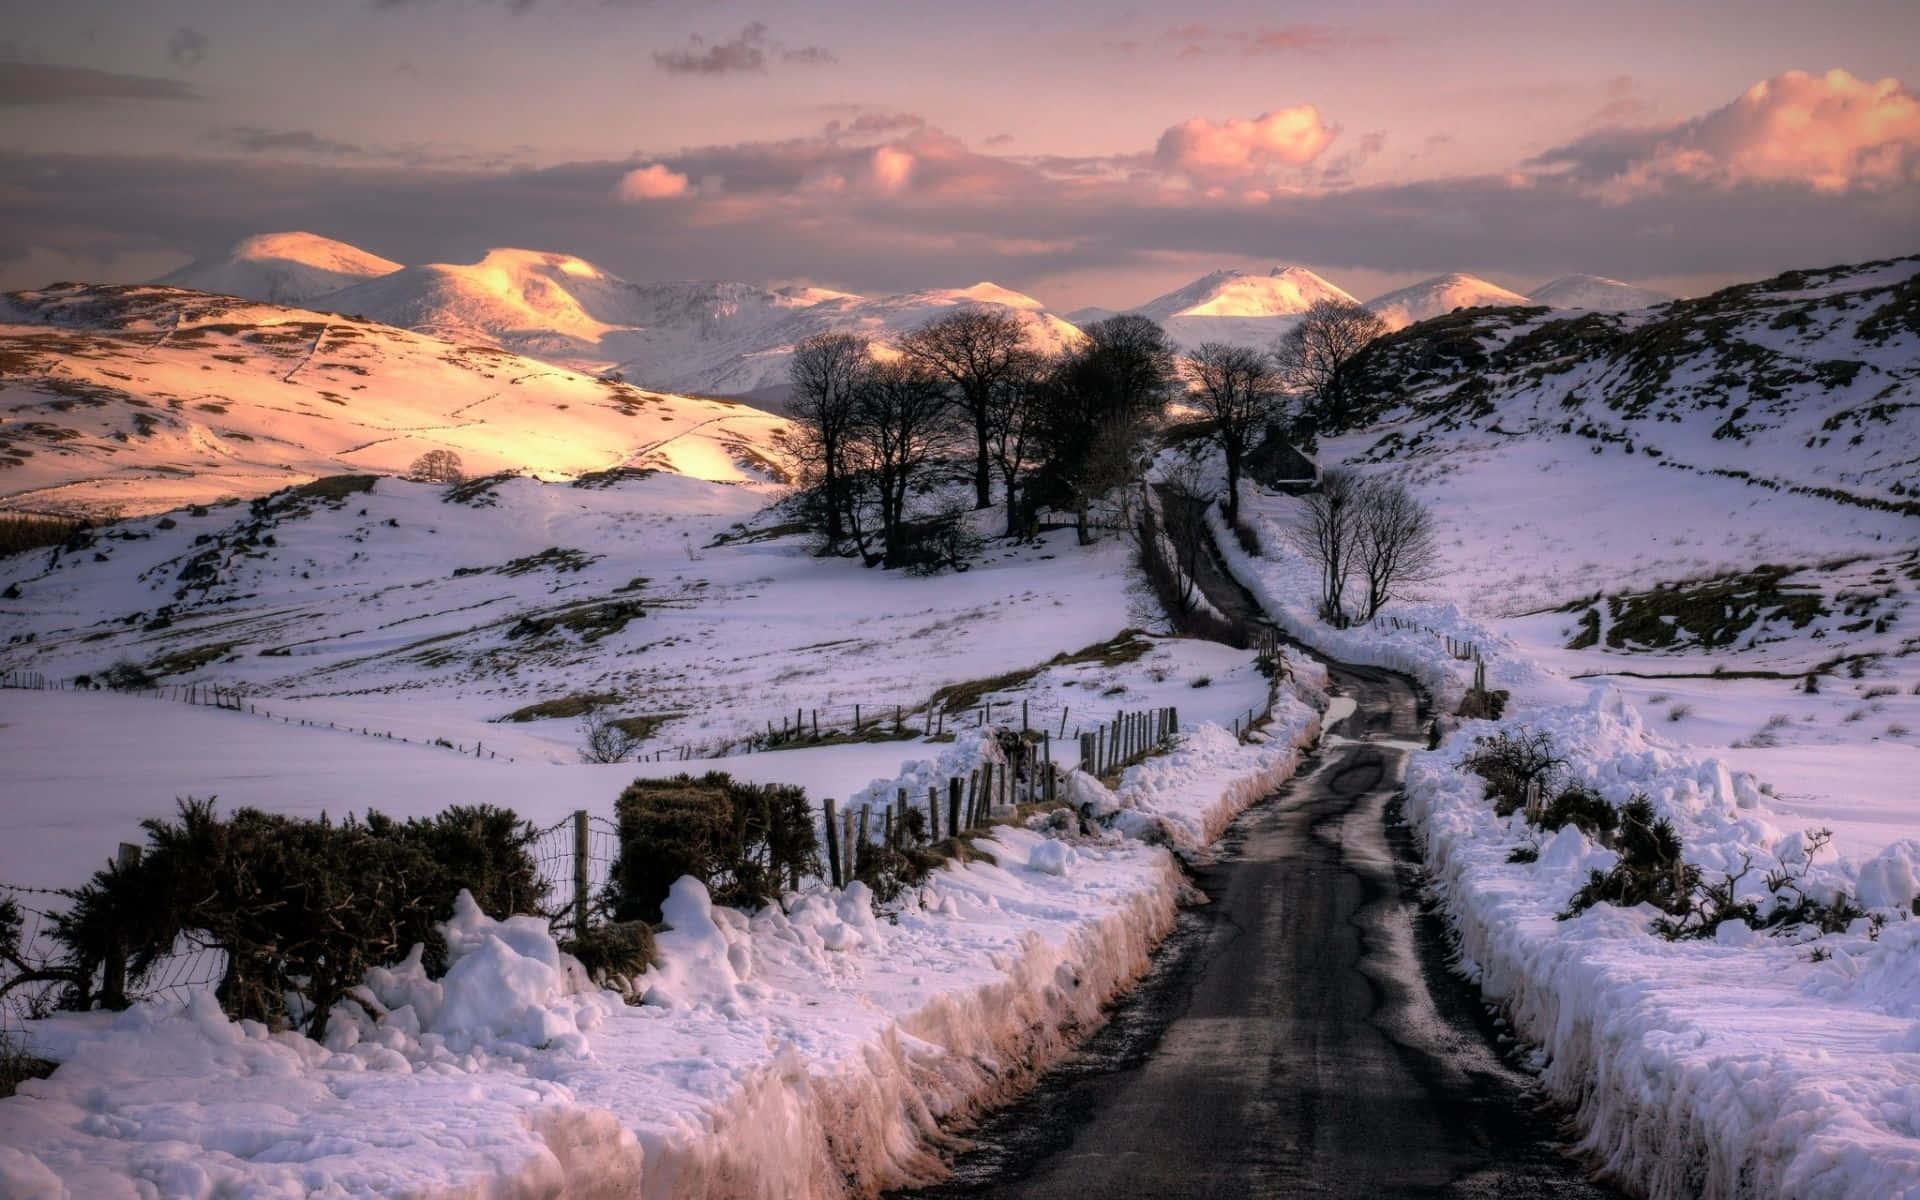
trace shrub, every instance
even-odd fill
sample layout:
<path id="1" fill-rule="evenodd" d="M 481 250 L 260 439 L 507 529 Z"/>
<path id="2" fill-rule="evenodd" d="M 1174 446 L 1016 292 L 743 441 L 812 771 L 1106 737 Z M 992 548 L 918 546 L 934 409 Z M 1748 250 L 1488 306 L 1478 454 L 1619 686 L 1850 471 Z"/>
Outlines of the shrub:
<path id="1" fill-rule="evenodd" d="M 753 908 L 776 899 L 783 886 L 796 888 L 807 873 L 818 874 L 818 838 L 804 789 L 790 785 L 745 783 L 717 771 L 698 778 L 684 774 L 661 780 L 634 780 L 615 802 L 621 848 L 613 870 L 614 919 L 659 921 L 661 905 L 675 880 L 687 874 L 703 882 L 716 904 Z"/>
<path id="2" fill-rule="evenodd" d="M 1630 907 L 1644 902 L 1674 916 L 1684 916 L 1691 910 L 1694 894 L 1700 883 L 1700 869 L 1683 861 L 1681 840 L 1669 821 L 1656 815 L 1649 797 L 1636 794 L 1621 810 L 1616 846 L 1620 858 L 1608 872 L 1591 871 L 1588 882 L 1570 898 L 1568 908 L 1560 917 L 1566 920 L 1601 902 Z"/>
<path id="3" fill-rule="evenodd" d="M 366 822 L 310 820 L 242 808 L 223 820 L 210 801 L 184 800 L 175 820 L 148 820 L 146 853 L 132 866 L 111 865 L 71 895 L 72 907 L 55 921 L 54 935 L 64 950 L 74 1005 L 89 1004 L 92 979 L 116 947 L 124 947 L 129 981 L 143 977 L 182 935 L 225 952 L 228 966 L 215 994 L 230 1017 L 256 1019 L 275 1029 L 299 1024 L 314 1039 L 324 1038 L 331 1006 L 373 966 L 396 960 L 423 943 L 432 969 L 445 965 L 445 948 L 437 928 L 463 886 L 492 917 L 537 909 L 540 889 L 527 849 L 533 830 L 505 809 L 457 807 L 428 820 L 395 821 L 370 813 Z"/>
<path id="4" fill-rule="evenodd" d="M 1505 817 L 1520 808 L 1526 801 L 1529 785 L 1538 783 L 1543 791 L 1548 777 L 1566 765 L 1566 760 L 1557 753 L 1549 734 L 1543 731 L 1502 731 L 1476 739 L 1476 748 L 1463 762 L 1463 766 L 1484 778 L 1486 795 L 1494 801 L 1497 814 Z"/>
<path id="5" fill-rule="evenodd" d="M 120 691 L 138 691 L 156 686 L 156 679 L 138 664 L 123 658 L 111 665 L 100 677 L 109 689 Z"/>
<path id="6" fill-rule="evenodd" d="M 582 762 L 590 764 L 608 764 L 622 762 L 629 756 L 640 741 L 629 729 L 617 721 L 589 714 L 582 717 L 579 725 L 583 744 L 578 753 Z"/>
<path id="7" fill-rule="evenodd" d="M 973 530 L 965 506 L 949 506 L 922 520 L 899 522 L 895 543 L 887 556 L 887 567 L 902 567 L 911 574 L 922 576 L 935 575 L 947 570 L 965 571 L 984 548 L 986 540 Z"/>
<path id="8" fill-rule="evenodd" d="M 1678 722 L 1692 715 L 1692 706 L 1682 703 L 1671 705 L 1666 714 L 1666 719 L 1670 722 Z"/>
<path id="9" fill-rule="evenodd" d="M 577 958 L 596 983 L 631 993 L 633 980 L 656 961 L 656 949 L 652 928 L 644 921 L 620 921 L 595 926 L 563 944 L 561 949 Z"/>
<path id="10" fill-rule="evenodd" d="M 1556 831 L 1571 824 L 1598 842 L 1609 845 L 1620 824 L 1620 813 L 1597 793 L 1579 784 L 1570 784 L 1559 792 L 1543 810 L 1539 824 L 1545 830 Z"/>

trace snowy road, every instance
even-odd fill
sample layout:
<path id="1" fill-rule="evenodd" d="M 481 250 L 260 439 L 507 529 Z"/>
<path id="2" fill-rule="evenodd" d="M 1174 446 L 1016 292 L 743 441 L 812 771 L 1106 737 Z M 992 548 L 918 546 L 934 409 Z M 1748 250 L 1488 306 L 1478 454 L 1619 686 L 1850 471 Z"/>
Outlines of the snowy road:
<path id="1" fill-rule="evenodd" d="M 1329 730 L 1317 764 L 1237 820 L 1193 880 L 1212 903 L 1188 911 L 1149 975 L 1075 1058 L 1047 1076 L 1031 1096 L 985 1123 L 948 1181 L 917 1196 L 1367 1197 L 1599 1197 L 1615 1195 L 1566 1154 L 1561 1119 L 1529 1077 L 1501 1060 L 1476 989 L 1448 971 L 1441 921 L 1420 907 L 1417 856 L 1397 815 L 1405 750 L 1424 741 L 1425 703 L 1408 678 L 1382 669 L 1329 663 L 1333 693 L 1354 699 L 1356 711 Z M 1210 601 L 1237 622 L 1264 622 L 1253 600 L 1208 556 L 1198 575 Z"/>
<path id="2" fill-rule="evenodd" d="M 1556 1121 L 1527 1076 L 1506 1066 L 1491 1046 L 1474 989 L 1446 971 L 1437 925 L 1418 906 L 1412 851 L 1392 816 L 1404 743 L 1421 729 L 1418 697 L 1404 677 L 1370 668 L 1335 668 L 1335 688 L 1360 706 L 1329 738 L 1318 767 L 1239 819 L 1195 881 L 1213 902 L 1192 912 L 1151 975 L 1079 1057 L 1045 1080 L 1035 1094 L 975 1133 L 982 1147 L 961 1158 L 951 1181 L 922 1195 L 1245 1197 L 1300 1195 L 1510 1197 L 1612 1196 L 1562 1152 Z"/>

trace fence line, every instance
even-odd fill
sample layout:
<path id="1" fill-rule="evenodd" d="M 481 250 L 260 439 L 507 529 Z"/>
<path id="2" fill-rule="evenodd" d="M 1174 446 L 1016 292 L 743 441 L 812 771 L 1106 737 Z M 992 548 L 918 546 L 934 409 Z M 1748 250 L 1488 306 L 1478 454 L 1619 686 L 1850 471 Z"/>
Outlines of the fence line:
<path id="1" fill-rule="evenodd" d="M 102 688 L 49 677 L 40 672 L 10 670 L 0 674 L 0 690 L 21 690 L 82 692 L 106 690 L 115 694 L 226 710 L 273 721 L 277 714 L 247 699 L 243 692 L 210 684 L 174 684 L 135 689 Z M 474 748 L 442 737 L 416 742 L 405 736 L 395 737 L 391 731 L 374 730 L 369 726 L 356 727 L 306 718 L 297 718 L 281 714 L 276 718 L 284 725 L 343 732 L 379 740 L 446 749 L 465 757 L 512 763 L 517 760 L 510 756 L 503 758 L 494 751 L 485 749 L 483 741 L 477 739 Z"/>

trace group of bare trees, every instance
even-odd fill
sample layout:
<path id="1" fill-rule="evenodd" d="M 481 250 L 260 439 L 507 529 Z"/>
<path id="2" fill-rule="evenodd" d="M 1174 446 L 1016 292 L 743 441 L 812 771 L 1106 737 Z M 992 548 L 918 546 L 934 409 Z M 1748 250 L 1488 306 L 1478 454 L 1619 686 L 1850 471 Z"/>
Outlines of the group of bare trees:
<path id="1" fill-rule="evenodd" d="M 796 346 L 790 369 L 791 409 L 800 431 L 796 448 L 829 552 L 851 544 L 871 560 L 896 564 L 913 556 L 912 540 L 925 530 L 908 513 L 913 486 L 934 459 L 971 455 L 975 509 L 991 507 L 996 476 L 1002 492 L 1007 536 L 1024 535 L 1041 505 L 1074 511 L 1083 542 L 1089 539 L 1089 510 L 1099 497 L 1138 473 L 1147 436 L 1164 410 L 1174 377 L 1174 351 L 1159 326 L 1142 317 L 1120 317 L 1088 326 L 1084 340 L 1060 357 L 1048 358 L 1032 349 L 1016 315 L 967 307 L 910 332 L 889 352 L 852 333 L 822 333 Z M 868 550 L 868 527 L 878 515 L 881 552 Z"/>
<path id="2" fill-rule="evenodd" d="M 1432 515 L 1400 481 L 1382 478 L 1366 480 L 1345 469 L 1333 469 L 1323 474 L 1319 489 L 1306 497 L 1290 534 L 1297 549 L 1321 571 L 1321 617 L 1339 625 L 1348 623 L 1347 587 L 1357 583 L 1363 592 L 1357 619 L 1370 621 L 1387 602 L 1409 586 L 1431 578 L 1438 554 Z"/>
<path id="3" fill-rule="evenodd" d="M 1356 358 L 1365 346 L 1386 331 L 1384 321 L 1362 306 L 1331 299 L 1317 300 L 1268 353 L 1252 347 L 1213 342 L 1203 344 L 1186 360 L 1193 400 L 1217 436 L 1224 460 L 1227 484 L 1225 507 L 1229 524 L 1239 519 L 1239 487 L 1246 455 L 1269 425 L 1291 426 L 1295 434 L 1309 439 L 1315 429 L 1340 426 L 1351 414 Z"/>

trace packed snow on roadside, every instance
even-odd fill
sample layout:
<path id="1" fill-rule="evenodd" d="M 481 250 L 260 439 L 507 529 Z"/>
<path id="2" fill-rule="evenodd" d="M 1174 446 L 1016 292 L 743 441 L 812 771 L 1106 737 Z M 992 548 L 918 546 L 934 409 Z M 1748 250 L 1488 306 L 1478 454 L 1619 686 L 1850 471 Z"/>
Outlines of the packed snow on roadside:
<path id="1" fill-rule="evenodd" d="M 1269 726 L 1245 744 L 1211 724 L 1187 729 L 1171 753 L 1128 769 L 1114 791 L 1076 771 L 1064 791 L 1094 823 L 1039 817 L 971 838 L 977 858 L 948 865 L 878 913 L 864 884 L 836 890 L 817 882 L 752 915 L 714 906 L 692 879 L 676 884 L 640 1006 L 594 987 L 536 919 L 489 920 L 463 899 L 446 927 L 453 965 L 443 979 L 428 979 L 416 957 L 376 972 L 337 1010 L 325 1045 L 224 1017 L 210 998 L 51 1018 L 31 1028 L 32 1048 L 64 1065 L 0 1105 L 0 1191 L 10 1196 L 393 1194 L 510 1196 L 586 1192 L 615 1180 L 649 1197 L 719 1195 L 846 1196 L 937 1177 L 952 1130 L 1056 1060 L 1146 966 L 1150 949 L 1170 929 L 1184 881 L 1164 842 L 1192 847 L 1214 836 L 1233 814 L 1289 776 L 1320 728 L 1311 679 L 1283 689 Z"/>
<path id="2" fill-rule="evenodd" d="M 1257 495 L 1251 514 L 1264 554 L 1250 559 L 1214 515 L 1214 535 L 1232 571 L 1286 631 L 1333 657 L 1405 671 L 1431 694 L 1445 722 L 1470 684 L 1472 666 L 1451 656 L 1446 640 L 1472 641 L 1487 661 L 1488 686 L 1513 693 L 1503 722 L 1464 721 L 1437 752 L 1414 751 L 1407 770 L 1407 816 L 1422 844 L 1433 889 L 1458 935 L 1461 966 L 1534 1047 L 1546 1087 L 1576 1108 L 1587 1148 L 1616 1175 L 1655 1196 L 1920 1197 L 1920 884 L 1920 814 L 1913 794 L 1884 769 L 1869 768 L 1863 795 L 1817 808 L 1774 801 L 1774 785 L 1742 768 L 1766 763 L 1763 753 L 1709 755 L 1654 731 L 1622 689 L 1570 679 L 1519 643 L 1447 603 L 1395 604 L 1386 611 L 1402 621 L 1334 630 L 1314 618 L 1316 574 L 1278 535 L 1292 501 Z M 1568 920 L 1557 919 L 1592 871 L 1610 868 L 1617 856 L 1571 826 L 1550 835 L 1530 828 L 1523 814 L 1499 818 L 1476 776 L 1460 766 L 1479 738 L 1502 728 L 1546 731 L 1570 764 L 1566 774 L 1617 806 L 1642 793 L 1681 835 L 1685 855 L 1709 883 L 1744 872 L 1734 896 L 1768 907 L 1767 874 L 1798 876 L 1811 899 L 1828 902 L 1843 891 L 1870 913 L 1836 934 L 1798 926 L 1771 935 L 1730 920 L 1710 940 L 1666 941 L 1649 930 L 1656 910 L 1599 904 Z M 1838 817 L 1844 835 L 1811 859 L 1809 831 Z M 1523 847 L 1538 854 L 1533 862 L 1509 861 Z M 1635 686 L 1672 690 L 1664 679 Z"/>

